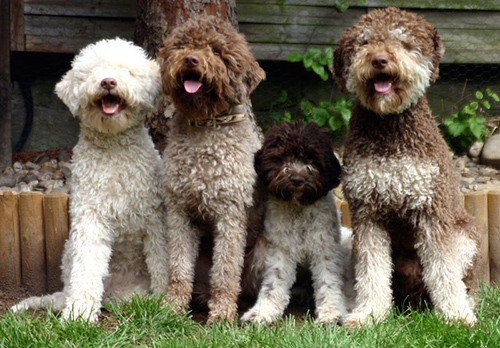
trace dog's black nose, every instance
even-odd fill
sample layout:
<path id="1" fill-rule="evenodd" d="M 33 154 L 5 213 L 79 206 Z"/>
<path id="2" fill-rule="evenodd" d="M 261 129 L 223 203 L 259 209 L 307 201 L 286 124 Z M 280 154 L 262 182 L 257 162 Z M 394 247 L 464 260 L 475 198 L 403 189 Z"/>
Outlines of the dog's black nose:
<path id="1" fill-rule="evenodd" d="M 299 186 L 305 182 L 303 181 L 305 181 L 303 177 L 299 176 L 291 176 L 290 178 L 291 182 L 295 185 L 293 186 Z"/>
<path id="2" fill-rule="evenodd" d="M 383 55 L 378 55 L 374 57 L 373 56 L 372 63 L 373 67 L 380 69 L 385 68 L 387 65 L 389 61 L 387 57 Z"/>
<path id="3" fill-rule="evenodd" d="M 101 81 L 101 86 L 103 89 L 110 90 L 114 89 L 117 85 L 117 81 L 115 79 L 111 78 L 106 78 Z"/>
<path id="4" fill-rule="evenodd" d="M 196 67 L 199 63 L 199 58 L 193 55 L 192 55 L 185 57 L 185 63 L 190 67 Z"/>

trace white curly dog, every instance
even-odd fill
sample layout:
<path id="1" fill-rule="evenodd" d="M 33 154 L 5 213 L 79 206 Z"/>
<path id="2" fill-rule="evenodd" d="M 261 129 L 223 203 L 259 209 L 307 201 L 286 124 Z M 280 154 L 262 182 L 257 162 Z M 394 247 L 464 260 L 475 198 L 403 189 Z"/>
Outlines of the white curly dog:
<path id="1" fill-rule="evenodd" d="M 164 224 L 165 216 L 162 198 L 161 172 L 162 162 L 144 125 L 145 114 L 155 106 L 161 87 L 159 65 L 148 58 L 144 50 L 127 41 L 118 39 L 102 40 L 83 49 L 72 62 L 72 67 L 56 86 L 55 92 L 80 122 L 80 133 L 79 140 L 73 151 L 70 210 L 71 226 L 69 239 L 66 243 L 62 261 L 64 291 L 45 296 L 28 298 L 12 308 L 16 311 L 51 307 L 55 311 L 62 311 L 62 319 L 74 319 L 78 317 L 92 321 L 97 321 L 103 299 L 127 299 L 134 293 L 144 295 L 151 292 L 160 294 L 166 292 L 167 272 L 167 256 Z"/>

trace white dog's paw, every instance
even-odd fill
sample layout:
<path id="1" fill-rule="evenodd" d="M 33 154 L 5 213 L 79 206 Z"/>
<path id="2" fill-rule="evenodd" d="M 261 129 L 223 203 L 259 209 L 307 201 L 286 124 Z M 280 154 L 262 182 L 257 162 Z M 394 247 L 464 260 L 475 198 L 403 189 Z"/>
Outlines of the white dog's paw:
<path id="1" fill-rule="evenodd" d="M 359 328 L 364 325 L 369 324 L 377 323 L 385 319 L 387 315 L 388 311 L 378 312 L 369 312 L 361 311 L 359 312 L 355 311 L 348 315 L 345 320 L 344 326 L 350 328 Z"/>
<path id="2" fill-rule="evenodd" d="M 342 324 L 342 320 L 343 314 L 339 311 L 325 311 L 321 312 L 318 312 L 317 319 L 316 317 L 315 322 L 320 324 L 333 326 L 340 325 Z"/>
<path id="3" fill-rule="evenodd" d="M 30 307 L 26 300 L 24 300 L 11 307 L 10 310 L 14 313 L 21 313 L 29 309 Z"/>
<path id="4" fill-rule="evenodd" d="M 477 323 L 477 318 L 474 313 L 472 308 L 462 308 L 464 309 L 449 312 L 444 314 L 448 321 L 453 322 L 460 322 L 467 325 L 471 326 Z"/>
<path id="5" fill-rule="evenodd" d="M 247 312 L 241 317 L 241 321 L 244 322 L 251 322 L 259 324 L 271 324 L 276 320 L 278 316 L 268 311 L 257 309 L 254 307 Z"/>
<path id="6" fill-rule="evenodd" d="M 87 320 L 90 322 L 97 322 L 100 311 L 100 307 L 98 304 L 91 302 L 75 301 L 70 304 L 66 306 L 63 310 L 61 314 L 61 320 L 74 320 L 79 319 Z"/>

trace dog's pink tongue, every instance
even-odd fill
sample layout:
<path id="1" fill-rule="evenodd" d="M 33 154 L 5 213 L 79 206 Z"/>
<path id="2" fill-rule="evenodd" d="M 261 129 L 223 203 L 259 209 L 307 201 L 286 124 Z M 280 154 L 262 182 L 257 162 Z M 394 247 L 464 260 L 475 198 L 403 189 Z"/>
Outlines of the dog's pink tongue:
<path id="1" fill-rule="evenodd" d="M 186 91 L 186 92 L 191 94 L 195 93 L 201 88 L 202 84 L 200 81 L 191 80 L 187 80 L 185 81 L 184 82 L 184 87 Z"/>
<path id="2" fill-rule="evenodd" d="M 376 80 L 374 84 L 375 91 L 382 94 L 387 94 L 390 92 L 392 85 L 393 84 L 389 81 L 385 80 Z"/>
<path id="3" fill-rule="evenodd" d="M 102 110 L 104 114 L 109 115 L 113 115 L 118 112 L 120 105 L 118 101 L 113 98 L 110 98 L 106 97 L 102 99 Z"/>

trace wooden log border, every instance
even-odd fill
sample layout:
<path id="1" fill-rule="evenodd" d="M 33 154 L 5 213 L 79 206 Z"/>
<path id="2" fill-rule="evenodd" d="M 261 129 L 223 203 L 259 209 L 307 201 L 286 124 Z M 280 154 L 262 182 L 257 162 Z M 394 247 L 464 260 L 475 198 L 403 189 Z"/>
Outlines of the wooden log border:
<path id="1" fill-rule="evenodd" d="M 68 212 L 69 202 L 69 196 L 65 194 L 44 194 L 37 192 L 27 192 L 19 194 L 13 191 L 0 191 L 0 291 L 6 291 L 15 290 L 23 287 L 33 294 L 51 293 L 62 289 L 60 265 L 64 244 L 68 237 L 70 224 Z M 479 263 L 474 273 L 474 279 L 481 282 L 500 284 L 500 189 L 496 190 L 473 192 L 464 195 L 464 206 L 476 219 L 482 236 L 479 248 Z M 337 207 L 341 213 L 341 224 L 346 227 L 351 227 L 351 215 L 346 202 L 337 200 Z"/>
<path id="2" fill-rule="evenodd" d="M 19 194 L 13 191 L 0 191 L 0 291 L 15 291 L 22 287 L 31 294 L 38 295 L 55 292 L 62 289 L 60 265 L 64 243 L 68 237 L 69 231 L 69 223 L 68 206 L 69 196 L 65 194 L 43 194 L 39 192 L 24 192 Z"/>

